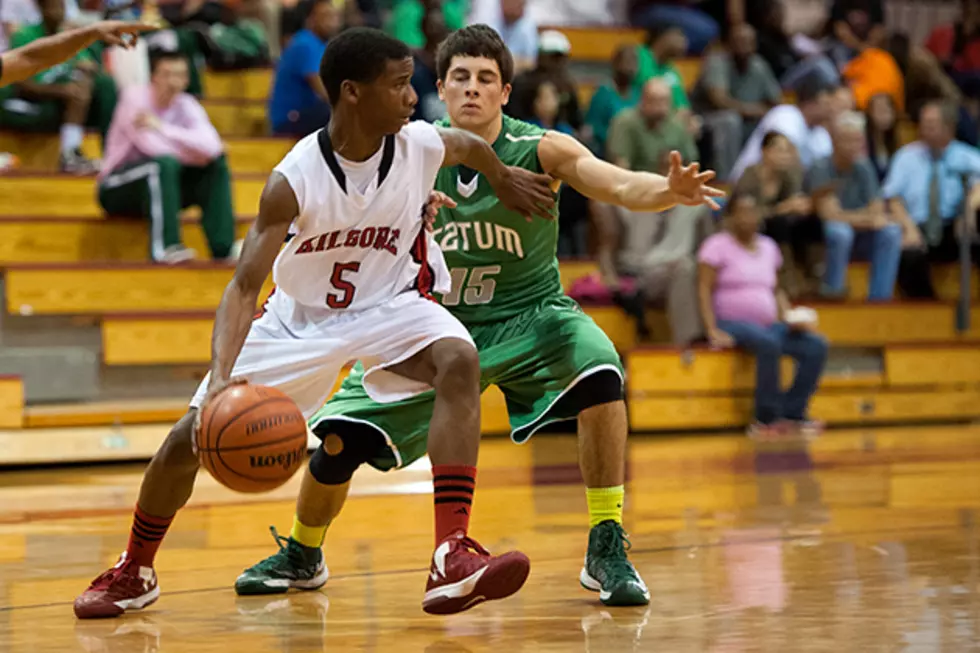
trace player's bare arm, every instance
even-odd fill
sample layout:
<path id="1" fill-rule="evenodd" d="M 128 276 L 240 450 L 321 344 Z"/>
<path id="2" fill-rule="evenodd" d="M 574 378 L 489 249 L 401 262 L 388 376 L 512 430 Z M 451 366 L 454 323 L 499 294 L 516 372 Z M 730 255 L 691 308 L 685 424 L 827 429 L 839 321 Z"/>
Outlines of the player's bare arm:
<path id="1" fill-rule="evenodd" d="M 724 196 L 725 192 L 707 185 L 716 176 L 713 171 L 701 172 L 697 162 L 684 167 L 679 152 L 671 152 L 669 176 L 627 170 L 597 158 L 590 150 L 570 136 L 551 131 L 541 139 L 538 148 L 539 159 L 545 172 L 568 184 L 589 198 L 637 211 L 662 211 L 679 204 L 694 206 L 706 204 L 713 208 L 719 208 L 713 198 Z"/>
<path id="2" fill-rule="evenodd" d="M 233 367 L 247 336 L 260 292 L 284 241 L 290 225 L 299 212 L 298 204 L 292 188 L 280 172 L 272 172 L 261 195 L 258 216 L 248 231 L 234 275 L 225 290 L 216 313 L 212 338 L 212 366 L 209 392 L 212 396 L 229 383 Z"/>
<path id="3" fill-rule="evenodd" d="M 549 175 L 538 174 L 522 168 L 506 166 L 501 162 L 492 148 L 485 140 L 469 132 L 459 129 L 436 127 L 445 145 L 443 168 L 461 164 L 473 169 L 484 175 L 493 188 L 502 204 L 510 210 L 520 214 L 529 219 L 536 215 L 548 219 L 556 201 L 551 190 L 552 179 Z"/>
<path id="4" fill-rule="evenodd" d="M 43 70 L 70 58 L 93 43 L 100 40 L 110 45 L 118 45 L 129 48 L 135 41 L 126 37 L 157 28 L 145 24 L 120 21 L 104 21 L 92 25 L 39 39 L 25 46 L 2 54 L 2 72 L 0 78 L 0 86 L 25 81 Z"/>

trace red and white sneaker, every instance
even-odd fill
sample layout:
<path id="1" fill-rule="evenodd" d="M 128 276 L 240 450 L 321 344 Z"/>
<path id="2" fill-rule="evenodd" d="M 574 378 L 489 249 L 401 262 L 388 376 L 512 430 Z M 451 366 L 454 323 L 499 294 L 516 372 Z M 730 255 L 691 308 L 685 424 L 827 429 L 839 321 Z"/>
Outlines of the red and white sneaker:
<path id="1" fill-rule="evenodd" d="M 87 590 L 77 597 L 74 603 L 74 613 L 78 619 L 87 619 L 116 617 L 129 610 L 141 609 L 155 602 L 159 597 L 160 593 L 155 572 L 152 568 L 139 566 L 123 553 L 116 565 L 100 575 L 93 581 Z"/>
<path id="2" fill-rule="evenodd" d="M 422 609 L 429 614 L 452 614 L 464 611 L 485 601 L 505 598 L 517 592 L 524 585 L 530 570 L 530 561 L 526 555 L 515 550 L 495 557 L 472 538 L 459 534 L 442 541 L 434 552 Z"/>

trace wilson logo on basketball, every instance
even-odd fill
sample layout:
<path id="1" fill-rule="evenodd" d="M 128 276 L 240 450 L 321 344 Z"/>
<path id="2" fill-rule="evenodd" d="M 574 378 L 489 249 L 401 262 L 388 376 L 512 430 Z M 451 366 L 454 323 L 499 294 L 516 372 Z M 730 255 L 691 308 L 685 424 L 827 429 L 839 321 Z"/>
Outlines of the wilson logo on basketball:
<path id="1" fill-rule="evenodd" d="M 246 436 L 251 436 L 266 430 L 272 428 L 302 420 L 302 416 L 296 413 L 288 413 L 286 414 L 275 414 L 262 419 L 250 422 L 246 425 L 245 432 Z"/>
<path id="2" fill-rule="evenodd" d="M 256 456 L 249 455 L 250 467 L 254 469 L 261 468 L 280 467 L 285 470 L 290 470 L 299 464 L 304 458 L 306 454 L 306 445 L 288 452 L 276 455 Z"/>

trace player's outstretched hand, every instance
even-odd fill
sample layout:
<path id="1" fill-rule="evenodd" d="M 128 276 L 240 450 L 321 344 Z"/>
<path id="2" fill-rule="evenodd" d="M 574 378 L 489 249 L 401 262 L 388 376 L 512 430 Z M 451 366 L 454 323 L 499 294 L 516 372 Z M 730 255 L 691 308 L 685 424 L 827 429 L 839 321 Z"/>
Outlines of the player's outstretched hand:
<path id="1" fill-rule="evenodd" d="M 536 215 L 549 220 L 553 219 L 552 211 L 555 204 L 555 196 L 551 189 L 554 179 L 548 175 L 535 173 L 523 168 L 507 166 L 507 173 L 494 188 L 500 202 L 508 209 L 522 215 L 529 221 Z"/>
<path id="2" fill-rule="evenodd" d="M 705 204 L 716 210 L 721 208 L 713 198 L 725 196 L 725 192 L 708 185 L 715 176 L 715 171 L 700 172 L 699 164 L 695 162 L 687 166 L 683 166 L 681 155 L 678 151 L 671 151 L 669 160 L 668 186 L 680 205 L 697 206 Z"/>
<path id="3" fill-rule="evenodd" d="M 122 21 L 103 21 L 90 26 L 97 36 L 98 40 L 105 42 L 107 45 L 120 46 L 129 49 L 135 45 L 135 39 L 127 37 L 138 35 L 140 33 L 157 29 L 155 26 L 143 23 L 137 23 Z"/>
<path id="4" fill-rule="evenodd" d="M 444 207 L 449 208 L 456 208 L 457 204 L 451 197 L 439 191 L 432 190 L 424 207 L 422 216 L 425 227 L 427 231 L 432 232 L 434 227 L 435 220 L 440 209 Z"/>

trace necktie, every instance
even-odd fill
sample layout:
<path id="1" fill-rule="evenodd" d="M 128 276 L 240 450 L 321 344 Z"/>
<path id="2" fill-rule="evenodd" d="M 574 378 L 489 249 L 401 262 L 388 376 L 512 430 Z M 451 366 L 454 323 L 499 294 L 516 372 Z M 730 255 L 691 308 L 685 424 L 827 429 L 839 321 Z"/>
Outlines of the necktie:
<path id="1" fill-rule="evenodd" d="M 940 206 L 940 185 L 941 181 L 940 172 L 940 163 L 938 159 L 934 159 L 931 168 L 931 174 L 929 190 L 929 203 L 928 214 L 924 230 L 927 243 L 930 247 L 934 247 L 938 245 L 942 239 L 943 227 Z"/>

